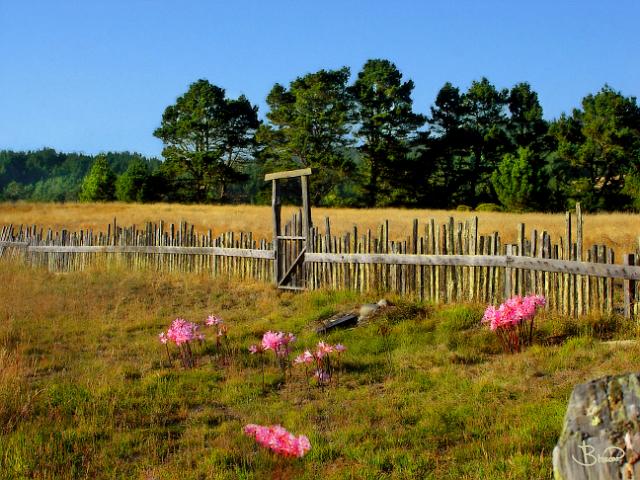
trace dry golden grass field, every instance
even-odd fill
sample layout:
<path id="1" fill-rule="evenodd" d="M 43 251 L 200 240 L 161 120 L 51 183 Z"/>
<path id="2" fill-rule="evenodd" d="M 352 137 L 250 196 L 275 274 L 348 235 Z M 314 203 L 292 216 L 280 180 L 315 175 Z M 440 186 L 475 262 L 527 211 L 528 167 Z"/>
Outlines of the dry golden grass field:
<path id="1" fill-rule="evenodd" d="M 115 203 L 81 204 L 20 203 L 0 203 L 0 225 L 11 223 L 77 230 L 91 228 L 102 231 L 116 217 L 119 224 L 125 226 L 163 220 L 168 223 L 177 223 L 183 220 L 193 224 L 201 233 L 211 228 L 215 235 L 227 231 L 252 231 L 255 238 L 271 238 L 272 219 L 270 206 L 233 205 L 225 206 L 169 204 L 137 204 Z M 475 215 L 479 217 L 479 234 L 488 234 L 498 230 L 504 241 L 515 241 L 518 223 L 525 222 L 528 236 L 532 228 L 549 231 L 553 240 L 564 234 L 565 214 L 478 212 L 467 212 L 415 209 L 345 209 L 313 208 L 312 213 L 313 222 L 324 230 L 324 217 L 330 217 L 333 233 L 343 233 L 351 230 L 355 224 L 361 233 L 370 228 L 375 231 L 384 219 L 390 220 L 390 237 L 403 238 L 410 234 L 413 219 L 417 218 L 422 226 L 431 218 L 442 224 L 452 215 L 457 221 L 463 221 Z M 613 247 L 618 255 L 636 250 L 640 234 L 640 214 L 620 213 L 605 213 L 601 214 L 584 214 L 585 247 L 597 243 Z M 283 220 L 298 208 L 283 207 Z"/>

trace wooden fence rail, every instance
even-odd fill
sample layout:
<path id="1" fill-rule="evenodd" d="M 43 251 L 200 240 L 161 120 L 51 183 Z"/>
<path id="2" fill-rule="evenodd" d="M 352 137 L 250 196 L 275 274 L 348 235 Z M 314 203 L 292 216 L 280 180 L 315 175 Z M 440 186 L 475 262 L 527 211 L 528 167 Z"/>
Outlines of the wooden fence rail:
<path id="1" fill-rule="evenodd" d="M 27 254 L 32 253 L 109 253 L 132 254 L 170 254 L 193 255 L 206 255 L 230 257 L 254 258 L 263 259 L 273 259 L 275 254 L 270 250 L 265 250 L 242 248 L 205 247 L 161 246 L 118 245 L 116 246 L 64 246 L 32 245 L 27 242 L 12 242 L 0 241 L 0 247 L 16 247 L 24 250 Z"/>
<path id="2" fill-rule="evenodd" d="M 374 264 L 399 265 L 433 266 L 468 267 L 497 267 L 522 269 L 546 272 L 632 280 L 640 280 L 640 267 L 592 263 L 573 261 L 521 257 L 510 255 L 498 255 L 494 256 L 484 255 L 471 256 L 467 255 L 426 255 L 404 254 L 373 254 L 351 253 L 344 254 L 330 253 L 308 253 L 306 257 L 306 262 L 311 263 L 315 262 L 341 264 L 369 265 Z"/>
<path id="3" fill-rule="evenodd" d="M 466 301 L 496 303 L 513 295 L 534 293 L 546 296 L 548 308 L 566 315 L 578 316 L 593 313 L 620 313 L 629 318 L 640 316 L 640 255 L 636 252 L 623 255 L 621 264 L 616 264 L 613 250 L 604 245 L 583 246 L 582 215 L 578 206 L 575 215 L 567 212 L 565 235 L 554 243 L 547 232 L 532 229 L 527 236 L 524 223 L 517 225 L 517 240 L 513 243 L 502 243 L 500 233 L 480 234 L 477 216 L 458 223 L 451 217 L 445 224 L 438 224 L 432 219 L 422 224 L 415 220 L 409 237 L 391 239 L 388 221 L 383 222 L 377 232 L 353 230 L 343 235 L 332 235 L 329 218 L 325 219 L 323 232 L 316 226 L 311 227 L 307 244 L 303 247 L 304 230 L 301 213 L 297 213 L 285 224 L 280 241 L 287 241 L 278 259 L 284 265 L 294 265 L 303 256 L 304 269 L 290 268 L 294 289 L 345 288 L 361 291 L 392 292 L 436 302 Z M 122 228 L 114 221 L 105 232 L 81 231 L 77 232 L 45 230 L 41 228 L 7 225 L 0 230 L 0 258 L 17 257 L 34 266 L 44 266 L 53 271 L 81 270 L 91 265 L 119 262 L 130 268 L 148 268 L 167 271 L 208 272 L 212 275 L 254 279 L 273 282 L 275 256 L 272 242 L 254 239 L 251 233 L 226 233 L 213 237 L 212 232 L 196 233 L 193 226 L 183 222 L 179 225 L 159 223 Z"/>

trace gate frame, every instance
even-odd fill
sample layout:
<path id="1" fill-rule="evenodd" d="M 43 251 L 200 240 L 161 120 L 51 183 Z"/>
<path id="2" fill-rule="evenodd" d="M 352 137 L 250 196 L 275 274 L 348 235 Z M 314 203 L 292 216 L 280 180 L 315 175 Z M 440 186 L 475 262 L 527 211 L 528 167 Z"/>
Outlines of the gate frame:
<path id="1" fill-rule="evenodd" d="M 306 287 L 285 284 L 287 283 L 296 267 L 301 264 L 303 272 L 303 279 L 305 279 L 305 254 L 309 245 L 310 237 L 310 231 L 312 226 L 310 197 L 309 190 L 308 178 L 312 173 L 311 167 L 304 169 L 283 171 L 266 174 L 264 180 L 272 182 L 273 239 L 272 243 L 274 256 L 273 271 L 274 283 L 276 287 L 280 289 L 297 290 L 305 290 Z M 283 236 L 281 233 L 281 200 L 279 179 L 300 178 L 301 182 L 302 212 L 302 222 L 303 236 L 299 237 L 293 236 Z M 300 240 L 305 242 L 298 256 L 291 264 L 286 272 L 282 272 L 280 266 L 280 260 L 282 249 L 281 240 Z"/>

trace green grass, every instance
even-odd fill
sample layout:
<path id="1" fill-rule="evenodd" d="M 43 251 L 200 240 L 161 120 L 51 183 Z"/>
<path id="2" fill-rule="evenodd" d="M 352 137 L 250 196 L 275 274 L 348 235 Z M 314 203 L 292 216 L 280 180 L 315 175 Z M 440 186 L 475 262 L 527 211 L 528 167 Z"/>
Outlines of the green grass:
<path id="1" fill-rule="evenodd" d="M 284 384 L 278 368 L 269 360 L 263 391 L 260 364 L 246 349 L 268 329 L 291 331 L 297 335 L 296 353 L 320 340 L 314 328 L 320 319 L 378 298 L 347 292 L 278 293 L 265 284 L 214 280 L 203 276 L 132 273 L 118 270 L 55 274 L 2 263 L 0 275 L 0 478 L 281 479 L 551 479 L 551 452 L 559 434 L 572 385 L 598 376 L 640 369 L 640 347 L 605 344 L 602 340 L 636 337 L 635 327 L 615 317 L 574 320 L 541 317 L 534 345 L 521 354 L 503 355 L 494 336 L 479 325 L 483 307 L 474 305 L 432 306 L 392 297 L 395 307 L 365 326 L 331 332 L 324 340 L 346 344 L 339 384 L 322 390 L 307 383 L 300 368 Z M 202 322 L 210 312 L 221 315 L 229 327 L 230 361 L 223 365 L 212 344 L 196 347 L 197 367 L 186 371 L 176 363 L 170 368 L 156 335 L 176 316 Z M 246 423 L 281 424 L 293 433 L 308 435 L 313 448 L 304 459 L 279 459 L 241 433 Z M 549 345 L 548 338 L 562 339 L 559 345 Z"/>

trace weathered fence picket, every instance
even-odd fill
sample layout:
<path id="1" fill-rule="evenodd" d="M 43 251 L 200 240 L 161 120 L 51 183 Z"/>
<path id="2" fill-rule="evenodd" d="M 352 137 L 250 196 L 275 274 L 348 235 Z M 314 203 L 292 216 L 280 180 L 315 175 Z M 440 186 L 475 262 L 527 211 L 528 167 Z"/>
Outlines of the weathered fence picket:
<path id="1" fill-rule="evenodd" d="M 584 246 L 582 213 L 578 205 L 575 214 L 566 213 L 565 235 L 554 242 L 546 231 L 531 229 L 528 233 L 525 223 L 517 224 L 516 243 L 504 243 L 499 233 L 481 234 L 477 216 L 458 223 L 451 216 L 446 223 L 438 224 L 431 218 L 422 225 L 417 219 L 413 221 L 410 236 L 392 239 L 388 219 L 382 222 L 377 232 L 359 230 L 357 226 L 341 236 L 332 232 L 329 218 L 324 219 L 324 228 L 305 224 L 310 217 L 298 211 L 278 230 L 279 241 L 286 241 L 278 259 L 271 242 L 264 239 L 257 240 L 251 232 L 228 232 L 214 237 L 212 230 L 200 234 L 186 222 L 167 225 L 162 221 L 138 226 L 122 227 L 115 220 L 102 233 L 90 229 L 71 233 L 65 229 L 57 232 L 39 227 L 6 225 L 0 228 L 0 258 L 18 258 L 27 263 L 54 271 L 84 270 L 91 265 L 118 263 L 132 269 L 150 269 L 161 271 L 207 272 L 212 275 L 254 279 L 269 282 L 288 275 L 291 289 L 347 288 L 359 291 L 394 292 L 434 302 L 496 302 L 515 294 L 541 294 L 547 298 L 549 309 L 571 316 L 579 316 L 595 312 L 624 314 L 627 318 L 640 316 L 640 240 L 636 251 L 622 255 L 622 264 L 616 266 L 614 250 L 604 245 Z M 274 188 L 274 204 L 279 207 L 279 191 Z M 278 207 L 273 222 L 280 221 Z M 295 267 L 302 261 L 306 268 Z"/>

